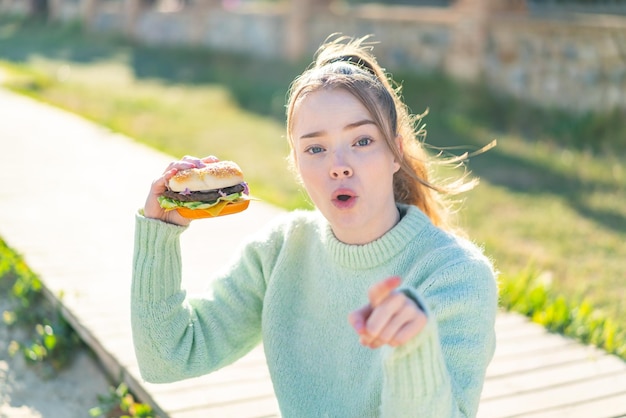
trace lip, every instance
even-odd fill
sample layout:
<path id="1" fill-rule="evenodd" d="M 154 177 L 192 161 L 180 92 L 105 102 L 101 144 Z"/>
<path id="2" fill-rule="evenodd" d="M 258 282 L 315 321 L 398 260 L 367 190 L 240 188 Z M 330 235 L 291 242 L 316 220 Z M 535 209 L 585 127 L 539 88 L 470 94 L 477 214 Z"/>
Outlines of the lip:
<path id="1" fill-rule="evenodd" d="M 343 209 L 349 209 L 353 207 L 357 203 L 358 197 L 355 191 L 347 188 L 341 188 L 336 190 L 332 194 L 331 201 L 336 208 Z M 349 196 L 346 199 L 345 196 Z"/>

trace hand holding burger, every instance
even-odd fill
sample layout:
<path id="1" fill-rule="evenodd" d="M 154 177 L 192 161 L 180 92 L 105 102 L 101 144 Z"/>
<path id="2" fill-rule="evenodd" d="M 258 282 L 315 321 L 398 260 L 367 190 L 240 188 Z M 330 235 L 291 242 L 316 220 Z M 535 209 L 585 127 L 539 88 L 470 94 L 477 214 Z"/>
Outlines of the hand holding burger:
<path id="1" fill-rule="evenodd" d="M 144 208 L 144 216 L 180 225 L 188 225 L 192 219 L 222 216 L 237 213 L 247 209 L 249 204 L 248 187 L 243 178 L 243 174 L 239 166 L 231 161 L 220 161 L 215 157 L 208 157 L 201 159 L 187 156 L 181 160 L 170 164 L 162 176 L 154 182 Z"/>

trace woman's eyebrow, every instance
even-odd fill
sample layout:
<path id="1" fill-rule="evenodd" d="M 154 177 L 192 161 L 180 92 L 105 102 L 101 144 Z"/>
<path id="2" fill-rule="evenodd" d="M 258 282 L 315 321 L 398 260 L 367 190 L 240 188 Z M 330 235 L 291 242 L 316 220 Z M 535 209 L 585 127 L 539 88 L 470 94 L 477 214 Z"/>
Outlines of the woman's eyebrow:
<path id="1" fill-rule="evenodd" d="M 370 124 L 375 125 L 374 121 L 373 121 L 369 119 L 364 119 L 347 125 L 344 128 L 344 130 L 352 129 L 365 125 Z"/>
<path id="2" fill-rule="evenodd" d="M 356 128 L 361 126 L 370 124 L 375 125 L 374 121 L 367 119 L 363 119 L 346 125 L 343 129 L 344 131 Z M 326 131 L 322 130 L 305 134 L 299 137 L 299 139 L 316 138 L 325 135 Z"/>
<path id="3" fill-rule="evenodd" d="M 305 134 L 299 137 L 299 139 L 315 138 L 318 137 L 323 136 L 325 131 L 317 131 L 306 134 Z"/>

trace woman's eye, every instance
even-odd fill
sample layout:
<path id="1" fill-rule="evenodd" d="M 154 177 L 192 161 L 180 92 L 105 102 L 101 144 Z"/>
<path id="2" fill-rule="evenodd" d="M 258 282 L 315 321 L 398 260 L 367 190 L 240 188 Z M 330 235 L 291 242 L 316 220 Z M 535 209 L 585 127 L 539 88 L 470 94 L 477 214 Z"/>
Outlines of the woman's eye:
<path id="1" fill-rule="evenodd" d="M 323 148 L 319 146 L 311 146 L 306 149 L 305 152 L 309 154 L 316 154 L 322 152 L 323 152 Z"/>
<path id="2" fill-rule="evenodd" d="M 367 137 L 365 138 L 360 138 L 360 139 L 356 141 L 355 145 L 360 147 L 362 146 L 366 146 L 372 143 L 373 140 L 371 138 Z"/>

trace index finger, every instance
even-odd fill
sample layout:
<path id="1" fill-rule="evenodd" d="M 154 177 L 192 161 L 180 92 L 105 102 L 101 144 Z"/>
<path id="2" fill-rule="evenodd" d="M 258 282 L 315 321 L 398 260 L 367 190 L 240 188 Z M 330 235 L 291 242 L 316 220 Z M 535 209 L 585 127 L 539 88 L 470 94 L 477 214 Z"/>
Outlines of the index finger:
<path id="1" fill-rule="evenodd" d="M 219 158 L 215 157 L 217 156 L 210 155 L 209 156 L 202 158 L 201 161 L 205 163 L 214 163 L 219 161 Z"/>
<path id="2" fill-rule="evenodd" d="M 401 278 L 397 276 L 393 276 L 388 278 L 373 285 L 368 291 L 368 298 L 372 307 L 376 307 L 380 305 L 401 283 Z"/>
<path id="3" fill-rule="evenodd" d="M 187 155 L 182 158 L 182 161 L 188 162 L 194 166 L 193 168 L 202 168 L 206 165 L 205 164 L 201 159 L 191 156 Z"/>

